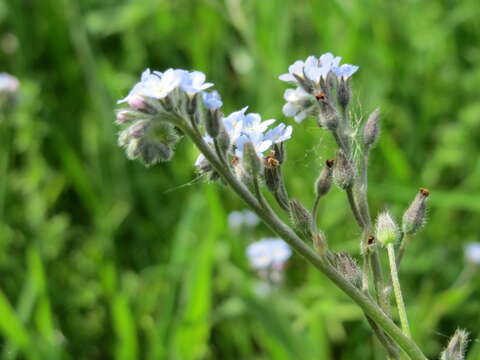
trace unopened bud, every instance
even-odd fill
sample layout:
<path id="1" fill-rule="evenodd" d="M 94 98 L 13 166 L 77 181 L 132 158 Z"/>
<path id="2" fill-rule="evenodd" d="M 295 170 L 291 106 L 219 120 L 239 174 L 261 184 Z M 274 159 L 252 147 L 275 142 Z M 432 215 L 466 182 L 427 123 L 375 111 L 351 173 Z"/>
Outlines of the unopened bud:
<path id="1" fill-rule="evenodd" d="M 125 110 L 121 110 L 116 113 L 116 122 L 117 124 L 121 124 L 126 122 L 130 120 L 129 113 L 129 111 Z"/>
<path id="2" fill-rule="evenodd" d="M 281 165 L 285 161 L 286 153 L 284 142 L 282 140 L 282 142 L 274 144 L 274 147 L 275 157 Z"/>
<path id="3" fill-rule="evenodd" d="M 378 139 L 379 133 L 380 110 L 377 108 L 370 114 L 364 126 L 363 131 L 363 142 L 365 147 L 368 148 L 374 145 Z"/>
<path id="4" fill-rule="evenodd" d="M 220 150 L 226 155 L 227 154 L 229 150 L 231 145 L 230 142 L 230 137 L 225 128 L 222 122 L 220 122 L 219 125 L 219 133 L 217 139 Z"/>
<path id="5" fill-rule="evenodd" d="M 293 223 L 297 232 L 306 238 L 310 239 L 312 235 L 312 227 L 311 229 L 312 222 L 312 218 L 310 213 L 305 208 L 298 200 L 290 200 L 290 215 Z"/>
<path id="6" fill-rule="evenodd" d="M 410 235 L 414 234 L 424 225 L 426 217 L 426 201 L 430 194 L 427 189 L 420 189 L 419 193 L 418 193 L 413 201 L 405 212 L 402 219 L 402 229 L 405 234 Z"/>
<path id="7" fill-rule="evenodd" d="M 342 252 L 338 252 L 340 253 L 335 253 L 334 262 L 335 267 L 346 279 L 348 281 L 353 285 L 359 288 L 361 287 L 362 273 L 359 267 L 354 259 L 347 254 Z"/>
<path id="8" fill-rule="evenodd" d="M 314 234 L 313 235 L 313 245 L 315 249 L 319 254 L 319 255 L 324 256 L 326 253 L 328 248 L 327 247 L 327 242 L 326 237 L 324 233 L 320 231 Z"/>
<path id="9" fill-rule="evenodd" d="M 465 360 L 465 352 L 468 340 L 468 332 L 461 329 L 457 329 L 455 333 L 450 340 L 446 348 L 441 355 L 440 360 Z"/>
<path id="10" fill-rule="evenodd" d="M 220 132 L 221 114 L 218 109 L 214 110 L 207 110 L 207 112 L 205 120 L 205 127 L 208 134 L 210 136 L 213 138 L 217 138 Z"/>
<path id="11" fill-rule="evenodd" d="M 264 158 L 264 172 L 265 182 L 268 189 L 272 192 L 276 192 L 278 189 L 282 181 L 280 174 L 279 168 L 280 164 L 276 158 L 276 154 L 273 150 L 271 153 Z"/>
<path id="12" fill-rule="evenodd" d="M 197 108 L 198 98 L 198 93 L 196 93 L 191 96 L 188 96 L 187 105 L 187 110 L 188 114 L 192 115 L 195 114 Z"/>
<path id="13" fill-rule="evenodd" d="M 132 95 L 132 96 L 128 98 L 128 104 L 133 108 L 138 110 L 142 110 L 145 109 L 146 105 L 144 97 L 140 95 Z"/>
<path id="14" fill-rule="evenodd" d="M 294 74 L 293 75 L 297 81 L 300 87 L 308 93 L 312 93 L 313 91 L 313 85 L 311 81 L 305 76 L 301 76 Z"/>
<path id="15" fill-rule="evenodd" d="M 339 121 L 338 119 L 338 115 L 336 110 L 326 97 L 323 99 L 319 98 L 318 93 L 316 96 L 320 106 L 320 110 L 317 122 L 320 127 L 326 128 L 331 131 L 333 131 L 337 129 Z"/>
<path id="16" fill-rule="evenodd" d="M 384 246 L 395 243 L 399 237 L 399 231 L 398 227 L 395 222 L 391 216 L 388 212 L 383 212 L 377 217 L 376 228 L 376 238 L 381 245 Z"/>
<path id="17" fill-rule="evenodd" d="M 330 190 L 332 182 L 332 176 L 333 170 L 334 160 L 327 160 L 318 178 L 315 183 L 315 192 L 317 196 L 322 196 L 326 194 Z"/>
<path id="18" fill-rule="evenodd" d="M 333 179 L 336 184 L 341 188 L 345 190 L 349 189 L 353 186 L 355 178 L 355 169 L 350 159 L 347 158 L 343 150 L 338 150 L 336 156 L 333 169 Z"/>
<path id="19" fill-rule="evenodd" d="M 256 151 L 252 142 L 248 141 L 250 142 L 245 143 L 243 149 L 243 168 L 247 174 L 251 177 L 257 177 L 261 173 L 263 164 Z"/>
<path id="20" fill-rule="evenodd" d="M 350 101 L 351 93 L 349 82 L 342 77 L 339 82 L 337 96 L 339 105 L 343 108 L 346 108 Z"/>
<path id="21" fill-rule="evenodd" d="M 167 145 L 162 143 L 145 141 L 141 141 L 139 148 L 140 153 L 139 156 L 145 166 L 149 167 L 159 162 L 163 162 L 171 160 L 173 154 L 173 150 Z"/>

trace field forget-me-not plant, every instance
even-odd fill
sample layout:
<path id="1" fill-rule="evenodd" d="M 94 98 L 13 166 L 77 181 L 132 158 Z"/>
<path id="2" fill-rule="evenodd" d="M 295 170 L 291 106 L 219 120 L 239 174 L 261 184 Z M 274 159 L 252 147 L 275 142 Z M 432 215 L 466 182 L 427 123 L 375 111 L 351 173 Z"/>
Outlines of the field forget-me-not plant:
<path id="1" fill-rule="evenodd" d="M 292 86 L 285 90 L 283 114 L 297 122 L 312 120 L 333 136 L 338 148 L 333 159 L 326 161 L 314 185 L 314 196 L 312 209 L 290 196 L 281 171 L 287 165 L 286 148 L 289 141 L 299 141 L 293 137 L 294 126 L 264 118 L 245 107 L 228 115 L 223 115 L 221 97 L 202 72 L 171 69 L 162 72 L 146 70 L 127 96 L 118 102 L 120 106 L 115 121 L 121 127 L 117 143 L 125 149 L 128 159 L 138 159 L 148 166 L 171 159 L 176 145 L 182 135 L 189 137 L 201 152 L 194 165 L 206 180 L 225 184 L 241 197 L 253 212 L 281 239 L 268 239 L 249 245 L 247 253 L 252 265 L 257 271 L 281 269 L 290 255 L 287 244 L 325 275 L 361 307 L 374 334 L 383 346 L 389 359 L 399 359 L 406 356 L 413 360 L 427 359 L 411 335 L 398 273 L 410 241 L 421 229 L 425 222 L 429 191 L 421 188 L 397 224 L 393 214 L 384 211 L 373 222 L 368 202 L 368 172 L 369 154 L 379 137 L 380 110 L 374 110 L 363 123 L 354 123 L 350 118 L 351 80 L 360 67 L 341 63 L 342 58 L 327 52 L 319 57 L 310 56 L 304 61 L 295 61 L 279 79 Z M 347 253 L 334 251 L 329 248 L 327 235 L 319 226 L 317 219 L 318 210 L 333 183 L 344 191 L 354 218 L 362 234 L 359 244 L 362 258 L 358 261 Z M 458 329 L 439 358 L 447 360 L 463 360 L 468 335 L 463 331 Z M 467 256 L 472 263 L 478 261 L 477 249 L 472 247 Z M 272 206 L 263 194 L 267 191 L 272 194 L 278 206 Z M 382 257 L 388 258 L 388 273 L 383 265 Z M 282 220 L 279 211 L 288 215 L 289 222 Z M 396 304 L 396 312 L 392 308 L 391 303 Z"/>

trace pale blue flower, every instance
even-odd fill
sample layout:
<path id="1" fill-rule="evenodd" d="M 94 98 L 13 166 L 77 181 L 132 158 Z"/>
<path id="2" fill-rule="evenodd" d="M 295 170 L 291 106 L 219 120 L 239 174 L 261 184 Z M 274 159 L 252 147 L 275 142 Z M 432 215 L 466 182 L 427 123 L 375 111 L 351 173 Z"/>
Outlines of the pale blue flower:
<path id="1" fill-rule="evenodd" d="M 262 121 L 261 116 L 256 113 L 251 113 L 245 115 L 242 122 L 242 133 L 247 134 L 259 132 L 263 133 L 270 125 L 277 120 L 272 119 L 264 121 Z"/>
<path id="2" fill-rule="evenodd" d="M 288 102 L 283 106 L 282 111 L 284 115 L 290 117 L 294 117 L 295 121 L 299 123 L 304 120 L 307 116 L 311 114 L 316 103 L 315 98 L 300 87 L 294 89 L 286 89 L 284 95 L 284 99 Z"/>
<path id="3" fill-rule="evenodd" d="M 302 78 L 304 77 L 303 68 L 304 70 L 304 61 L 298 60 L 293 63 L 293 64 L 289 66 L 289 72 L 281 75 L 279 77 L 280 80 L 288 82 L 297 83 L 297 81 L 294 75 L 296 75 Z"/>
<path id="4" fill-rule="evenodd" d="M 248 108 L 248 106 L 237 111 L 233 112 L 226 117 L 223 118 L 223 123 L 232 143 L 234 143 L 241 134 L 243 126 L 243 122 L 245 118 L 245 113 Z"/>
<path id="5" fill-rule="evenodd" d="M 291 256 L 292 252 L 287 243 L 280 239 L 276 238 L 266 238 L 260 241 L 255 242 L 249 245 L 246 251 L 250 264 L 255 270 L 262 270 L 270 268 L 282 268 L 285 263 Z"/>
<path id="6" fill-rule="evenodd" d="M 253 146 L 254 150 L 255 150 L 259 157 L 263 157 L 263 153 L 267 150 L 273 145 L 272 141 L 264 138 L 264 134 L 260 132 L 253 132 L 255 133 L 244 134 L 239 137 L 238 138 L 235 143 L 236 148 L 235 151 L 235 156 L 239 158 L 243 158 L 243 152 L 244 146 L 247 142 L 251 142 Z"/>
<path id="7" fill-rule="evenodd" d="M 328 52 L 320 56 L 319 61 L 321 66 L 324 66 L 330 68 L 328 69 L 339 66 L 341 59 L 341 57 L 337 56 L 335 57 L 332 53 Z"/>
<path id="8" fill-rule="evenodd" d="M 169 95 L 172 90 L 179 86 L 182 79 L 182 72 L 173 69 L 169 69 L 162 73 L 156 71 L 152 73 L 148 68 L 142 74 L 141 81 L 136 84 L 125 98 L 124 98 L 116 102 L 119 104 L 128 101 L 135 96 L 149 97 L 158 99 L 162 99 Z"/>
<path id="9" fill-rule="evenodd" d="M 220 108 L 223 104 L 221 100 L 220 94 L 216 91 L 211 91 L 213 92 L 203 92 L 202 94 L 205 107 L 210 110 L 215 110 Z"/>
<path id="10" fill-rule="evenodd" d="M 269 140 L 271 140 L 274 144 L 282 142 L 287 140 L 290 139 L 292 134 L 293 128 L 292 126 L 287 126 L 283 123 L 280 123 L 279 125 L 272 129 L 266 132 L 264 139 Z"/>
<path id="11" fill-rule="evenodd" d="M 259 224 L 260 220 L 260 219 L 253 211 L 249 210 L 244 210 L 243 213 L 243 221 L 246 226 L 250 227 L 254 227 Z"/>
<path id="12" fill-rule="evenodd" d="M 332 70 L 338 78 L 345 80 L 346 80 L 356 72 L 359 68 L 359 66 L 347 64 L 342 64 L 344 65 L 332 67 Z"/>
<path id="13" fill-rule="evenodd" d="M 472 263 L 480 265 L 480 245 L 479 241 L 474 243 L 470 243 L 465 246 L 465 255 L 468 261 Z"/>
<path id="14" fill-rule="evenodd" d="M 197 71 L 187 72 L 182 70 L 181 77 L 181 85 L 180 83 L 182 89 L 189 94 L 195 94 L 204 90 L 214 85 L 213 83 L 205 83 L 206 78 L 205 74 L 201 72 Z"/>

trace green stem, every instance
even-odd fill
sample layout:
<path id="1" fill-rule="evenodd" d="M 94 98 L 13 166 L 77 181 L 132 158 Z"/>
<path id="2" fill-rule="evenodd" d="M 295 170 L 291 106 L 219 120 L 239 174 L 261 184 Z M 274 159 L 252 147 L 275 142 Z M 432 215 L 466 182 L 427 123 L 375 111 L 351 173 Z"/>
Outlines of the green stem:
<path id="1" fill-rule="evenodd" d="M 402 293 L 397 271 L 395 253 L 394 244 L 388 244 L 387 247 L 388 254 L 390 266 L 391 277 L 398 311 L 403 332 L 406 336 L 411 337 L 411 334 L 406 311 L 405 305 L 403 299 Z"/>
<path id="2" fill-rule="evenodd" d="M 396 264 L 398 269 L 400 266 L 401 261 L 404 255 L 406 248 L 407 245 L 410 240 L 411 237 L 406 234 L 403 232 L 401 232 L 400 239 L 400 245 L 396 258 Z"/>
<path id="3" fill-rule="evenodd" d="M 356 303 L 362 308 L 366 315 L 370 318 L 395 342 L 399 345 L 412 360 L 425 360 L 427 359 L 416 343 L 402 333 L 398 326 L 365 294 L 350 283 L 339 273 L 304 242 L 298 236 L 298 235 L 275 214 L 264 209 L 247 188 L 226 168 L 222 164 L 210 147 L 203 140 L 203 139 L 192 130 L 184 120 L 177 124 L 192 140 L 199 149 L 223 178 L 232 188 L 257 214 L 275 233 L 283 239 L 302 256 L 326 276 L 333 282 Z"/>

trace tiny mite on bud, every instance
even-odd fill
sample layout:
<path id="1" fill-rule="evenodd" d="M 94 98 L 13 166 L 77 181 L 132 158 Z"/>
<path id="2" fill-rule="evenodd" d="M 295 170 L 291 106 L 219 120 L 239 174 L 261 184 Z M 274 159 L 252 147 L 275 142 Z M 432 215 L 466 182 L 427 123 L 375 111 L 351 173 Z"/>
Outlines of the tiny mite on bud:
<path id="1" fill-rule="evenodd" d="M 368 236 L 367 240 L 367 244 L 370 245 L 372 245 L 375 241 L 375 237 L 373 235 L 369 235 L 371 236 Z"/>
<path id="2" fill-rule="evenodd" d="M 428 197 L 430 194 L 429 190 L 425 188 L 421 188 L 420 191 L 420 192 L 424 197 Z"/>
<path id="3" fill-rule="evenodd" d="M 327 159 L 325 163 L 327 167 L 332 168 L 334 164 L 335 160 L 334 162 L 334 159 Z"/>
<path id="4" fill-rule="evenodd" d="M 316 99 L 319 100 L 325 100 L 327 96 L 326 95 L 325 93 L 319 93 L 315 94 Z"/>
<path id="5" fill-rule="evenodd" d="M 240 160 L 237 156 L 234 156 L 231 160 L 231 164 L 234 166 L 238 165 Z"/>
<path id="6" fill-rule="evenodd" d="M 264 158 L 265 167 L 266 166 L 270 168 L 274 168 L 278 166 L 279 165 L 279 161 L 275 158 L 275 154 L 273 151 L 273 154 L 271 154 Z"/>

